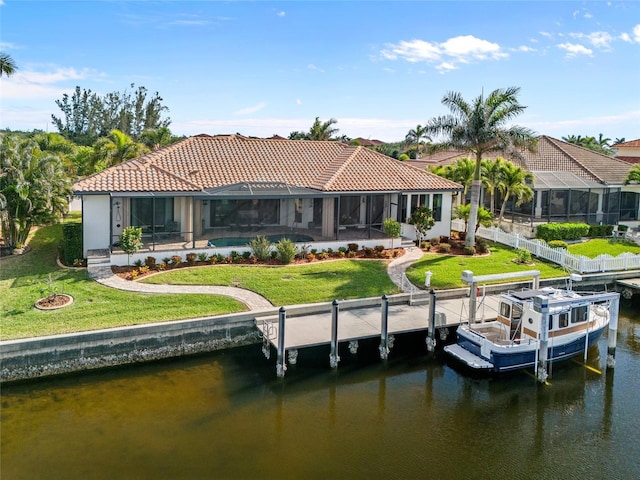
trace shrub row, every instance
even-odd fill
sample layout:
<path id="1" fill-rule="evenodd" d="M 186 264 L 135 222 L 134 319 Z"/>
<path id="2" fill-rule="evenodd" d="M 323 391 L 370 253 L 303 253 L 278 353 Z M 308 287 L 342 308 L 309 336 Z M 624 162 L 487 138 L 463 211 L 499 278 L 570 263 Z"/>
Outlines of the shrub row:
<path id="1" fill-rule="evenodd" d="M 548 223 L 537 226 L 537 238 L 543 239 L 547 242 L 554 240 L 578 240 L 583 237 L 587 236 L 590 230 L 590 226 L 588 224 L 580 223 Z"/>
<path id="2" fill-rule="evenodd" d="M 59 256 L 62 262 L 66 265 L 76 265 L 80 262 L 82 262 L 83 256 L 82 231 L 82 223 L 69 223 L 62 226 L 62 238 L 59 247 Z"/>

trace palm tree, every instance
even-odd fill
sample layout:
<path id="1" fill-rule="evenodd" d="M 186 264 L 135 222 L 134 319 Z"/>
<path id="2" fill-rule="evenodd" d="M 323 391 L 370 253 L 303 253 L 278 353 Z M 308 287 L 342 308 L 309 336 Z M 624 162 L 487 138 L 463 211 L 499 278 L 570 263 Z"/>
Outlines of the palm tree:
<path id="1" fill-rule="evenodd" d="M 0 51 L 0 78 L 3 74 L 8 77 L 15 73 L 16 70 L 18 69 L 14 61 L 10 55 Z"/>
<path id="2" fill-rule="evenodd" d="M 442 102 L 452 112 L 448 115 L 431 118 L 426 127 L 428 133 L 436 135 L 444 135 L 446 139 L 440 147 L 451 147 L 472 153 L 475 157 L 475 169 L 471 192 L 470 229 L 465 241 L 466 246 L 475 246 L 475 230 L 481 185 L 481 163 L 483 155 L 493 152 L 501 152 L 519 158 L 523 157 L 518 149 L 534 150 L 536 143 L 533 132 L 525 127 L 517 126 L 507 126 L 508 122 L 523 112 L 526 107 L 519 104 L 517 97 L 520 89 L 516 86 L 505 89 L 496 89 L 485 98 L 483 93 L 468 104 L 459 92 L 450 92 L 443 97 Z"/>
<path id="3" fill-rule="evenodd" d="M 627 138 L 624 137 L 620 138 L 615 138 L 613 145 L 616 145 L 621 143 L 625 143 L 626 139 Z"/>
<path id="4" fill-rule="evenodd" d="M 505 162 L 502 172 L 499 189 L 503 196 L 503 201 L 498 219 L 498 223 L 502 222 L 506 205 L 512 195 L 516 202 L 516 205 L 520 205 L 525 202 L 533 199 L 533 190 L 526 184 L 527 180 L 533 181 L 533 174 L 524 170 L 522 167 L 519 167 L 510 162 Z"/>
<path id="5" fill-rule="evenodd" d="M 490 198 L 490 204 L 489 211 L 493 213 L 495 210 L 495 190 L 499 187 L 502 177 L 502 171 L 504 167 L 505 161 L 503 158 L 499 157 L 494 160 L 486 159 L 481 161 L 481 168 L 482 184 L 488 193 Z"/>
<path id="6" fill-rule="evenodd" d="M 405 141 L 406 141 L 408 145 L 415 145 L 415 158 L 418 159 L 420 158 L 420 152 L 421 148 L 424 143 L 423 140 L 431 141 L 431 138 L 427 135 L 426 128 L 420 125 L 417 125 L 415 129 L 410 129 L 405 137 Z"/>
<path id="7" fill-rule="evenodd" d="M 32 226 L 43 224 L 57 220 L 68 209 L 68 202 L 71 196 L 71 181 L 64 171 L 62 163 L 59 157 L 40 150 L 32 139 L 22 140 L 9 136 L 1 137 L 0 154 L 0 204 L 4 205 L 0 213 L 0 226 L 6 243 L 12 247 L 22 247 L 26 241 Z"/>
<path id="8" fill-rule="evenodd" d="M 151 150 L 157 150 L 162 147 L 169 145 L 175 140 L 169 128 L 165 126 L 155 129 L 147 129 L 142 132 L 140 139 L 143 144 Z"/>
<path id="9" fill-rule="evenodd" d="M 73 162 L 73 157 L 77 149 L 76 145 L 58 133 L 39 133 L 33 136 L 33 138 L 41 151 L 56 155 L 61 159 L 66 171 L 70 174 L 74 175 L 77 171 L 76 167 Z"/>
<path id="10" fill-rule="evenodd" d="M 133 141 L 131 137 L 119 130 L 115 129 L 109 133 L 109 136 L 101 138 L 95 143 L 94 148 L 95 157 L 94 162 L 94 171 L 100 171 L 105 168 L 122 163 L 123 161 L 128 160 L 150 151 L 145 145 Z"/>
<path id="11" fill-rule="evenodd" d="M 474 161 L 468 158 L 457 159 L 453 164 L 445 167 L 445 177 L 464 186 L 461 199 L 461 204 L 465 205 L 468 191 L 472 185 L 475 169 L 475 165 Z"/>
<path id="12" fill-rule="evenodd" d="M 340 129 L 330 127 L 338 122 L 336 119 L 332 118 L 325 122 L 321 122 L 317 116 L 307 136 L 307 140 L 318 140 L 325 141 L 334 139 L 333 137 Z"/>
<path id="13" fill-rule="evenodd" d="M 624 183 L 627 184 L 633 183 L 640 184 L 640 164 L 635 164 L 631 170 L 629 171 Z"/>

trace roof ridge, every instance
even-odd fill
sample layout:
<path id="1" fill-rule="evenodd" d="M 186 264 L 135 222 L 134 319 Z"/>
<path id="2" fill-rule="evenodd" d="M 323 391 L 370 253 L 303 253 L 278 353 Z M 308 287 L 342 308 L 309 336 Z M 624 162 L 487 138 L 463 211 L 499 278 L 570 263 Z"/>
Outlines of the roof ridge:
<path id="1" fill-rule="evenodd" d="M 358 153 L 359 150 L 365 148 L 360 146 L 355 146 L 345 145 L 342 152 L 326 165 L 325 169 L 317 178 L 317 180 L 309 187 L 321 190 L 326 190 L 335 180 L 354 156 Z"/>
<path id="2" fill-rule="evenodd" d="M 169 176 L 179 180 L 188 184 L 199 190 L 203 190 L 202 186 L 197 184 L 192 181 L 175 174 L 160 166 L 155 164 L 149 166 Z"/>

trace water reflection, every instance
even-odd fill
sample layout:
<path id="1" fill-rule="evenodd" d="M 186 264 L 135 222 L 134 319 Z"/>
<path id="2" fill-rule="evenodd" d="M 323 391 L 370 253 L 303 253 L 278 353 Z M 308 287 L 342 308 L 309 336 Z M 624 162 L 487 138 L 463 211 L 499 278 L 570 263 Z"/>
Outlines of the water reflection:
<path id="1" fill-rule="evenodd" d="M 342 362 L 336 371 L 328 369 L 328 350 L 308 351 L 283 379 L 276 379 L 274 365 L 262 357 L 259 345 L 217 354 L 2 388 L 2 480 L 17 478 L 363 478 L 372 476 L 390 478 L 640 478 L 640 443 L 637 393 L 640 389 L 640 354 L 629 337 L 637 338 L 638 322 L 622 318 L 616 370 L 606 372 L 599 352 L 606 352 L 606 338 L 588 355 L 588 368 L 572 361 L 554 369 L 549 386 L 539 386 L 531 375 L 517 374 L 501 379 L 473 379 L 461 375 L 442 361 L 425 356 L 422 338 L 398 339 L 397 351 L 405 352 L 382 363 L 377 357 L 377 344 L 363 345 L 357 357 L 341 352 Z"/>

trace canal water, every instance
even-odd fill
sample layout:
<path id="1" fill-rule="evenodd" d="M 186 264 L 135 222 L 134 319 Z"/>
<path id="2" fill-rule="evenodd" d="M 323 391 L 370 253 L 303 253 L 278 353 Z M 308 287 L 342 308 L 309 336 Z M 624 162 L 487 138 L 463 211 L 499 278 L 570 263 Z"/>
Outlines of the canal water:
<path id="1" fill-rule="evenodd" d="M 1 479 L 316 479 L 338 478 L 433 479 L 640 479 L 640 315 L 621 311 L 616 370 L 605 370 L 606 339 L 589 352 L 588 368 L 576 361 L 554 367 L 549 385 L 539 386 L 531 375 L 523 373 L 496 379 L 473 379 L 462 375 L 439 358 L 426 356 L 422 337 L 411 336 L 399 338 L 388 362 L 378 360 L 376 342 L 364 343 L 356 358 L 341 350 L 342 361 L 336 372 L 328 367 L 328 349 L 301 351 L 298 365 L 289 367 L 284 379 L 276 379 L 274 361 L 263 358 L 258 345 L 208 355 L 1 387 Z"/>

